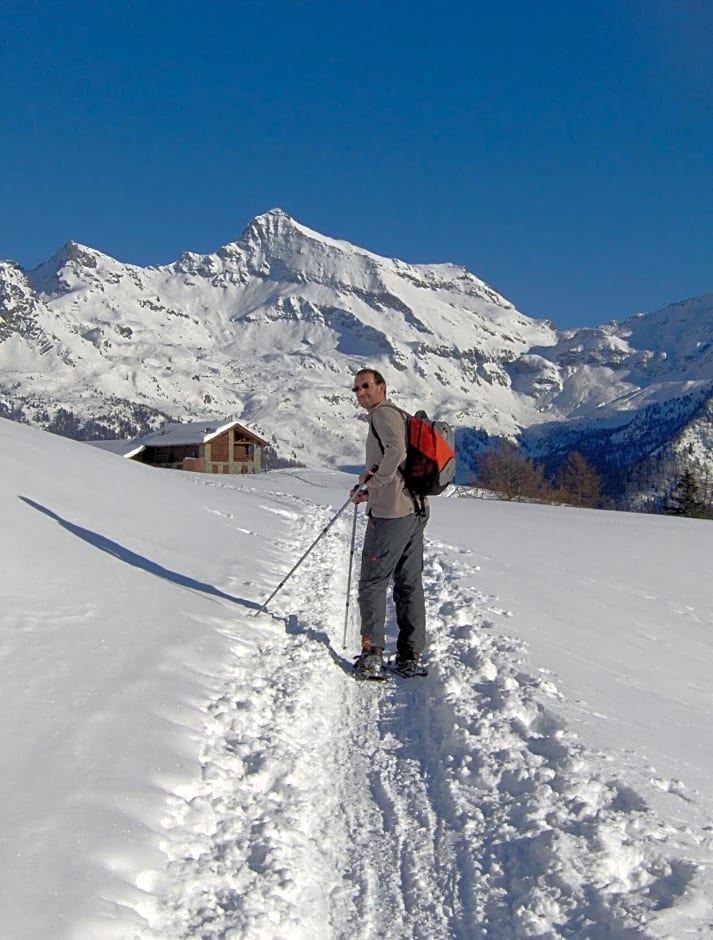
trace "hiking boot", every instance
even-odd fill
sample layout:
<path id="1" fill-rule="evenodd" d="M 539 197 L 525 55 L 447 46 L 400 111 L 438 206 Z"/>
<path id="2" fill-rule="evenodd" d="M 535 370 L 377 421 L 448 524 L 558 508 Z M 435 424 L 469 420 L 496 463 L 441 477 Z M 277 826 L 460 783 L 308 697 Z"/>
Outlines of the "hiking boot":
<path id="1" fill-rule="evenodd" d="M 363 648 L 360 654 L 355 659 L 354 667 L 355 678 L 366 680 L 380 680 L 384 678 L 383 649 L 376 647 Z"/>
<path id="2" fill-rule="evenodd" d="M 418 676 L 427 676 L 428 670 L 418 657 L 397 653 L 393 661 L 392 669 L 400 675 L 406 678 L 410 678 Z"/>

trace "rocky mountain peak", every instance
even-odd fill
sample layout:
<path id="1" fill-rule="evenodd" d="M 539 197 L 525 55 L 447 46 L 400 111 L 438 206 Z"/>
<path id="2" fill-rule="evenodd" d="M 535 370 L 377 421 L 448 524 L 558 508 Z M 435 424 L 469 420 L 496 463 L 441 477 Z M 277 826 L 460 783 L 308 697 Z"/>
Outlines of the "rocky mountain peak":
<path id="1" fill-rule="evenodd" d="M 568 446 L 573 438 L 603 442 L 640 412 L 639 433 L 648 446 L 662 447 L 667 428 L 682 426 L 713 386 L 712 296 L 708 295 L 620 323 L 559 333 L 551 323 L 530 319 L 474 274 L 455 264 L 410 264 L 317 233 L 277 208 L 251 219 L 239 238 L 209 254 L 185 252 L 171 265 L 142 268 L 122 263 L 76 242 L 69 242 L 48 261 L 27 274 L 8 261 L 0 265 L 0 406 L 31 420 L 58 408 L 82 421 L 95 421 L 100 411 L 105 427 L 148 426 L 167 415 L 182 420 L 209 413 L 221 418 L 235 416 L 275 442 L 282 454 L 309 463 L 340 465 L 360 460 L 363 427 L 348 388 L 350 373 L 368 364 L 384 370 L 396 400 L 410 410 L 421 407 L 456 424 L 466 442 L 470 431 L 526 437 L 542 450 Z M 663 438 L 649 431 L 661 425 Z"/>
<path id="2" fill-rule="evenodd" d="M 41 294 L 51 295 L 65 293 L 86 279 L 96 280 L 100 267 L 109 270 L 122 266 L 121 264 L 103 253 L 74 241 L 68 241 L 48 260 L 26 274 L 34 290 Z"/>

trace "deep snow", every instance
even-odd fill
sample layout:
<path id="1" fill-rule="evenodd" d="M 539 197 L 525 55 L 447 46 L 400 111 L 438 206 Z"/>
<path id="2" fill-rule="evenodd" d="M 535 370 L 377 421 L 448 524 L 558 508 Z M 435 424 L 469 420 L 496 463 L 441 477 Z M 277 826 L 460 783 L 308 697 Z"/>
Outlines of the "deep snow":
<path id="1" fill-rule="evenodd" d="M 0 925 L 7 940 L 120 940 L 356 938 L 592 938 L 701 938 L 713 934 L 711 856 L 713 807 L 710 670 L 713 614 L 709 585 L 711 523 L 443 497 L 433 501 L 425 574 L 429 619 L 429 678 L 365 686 L 348 675 L 357 633 L 352 602 L 346 650 L 342 644 L 352 514 L 349 506 L 261 616 L 256 610 L 344 502 L 353 478 L 332 471 L 302 470 L 226 478 L 159 471 L 23 426 L 0 421 L 0 490 L 4 571 L 0 612 L 0 867 Z"/>

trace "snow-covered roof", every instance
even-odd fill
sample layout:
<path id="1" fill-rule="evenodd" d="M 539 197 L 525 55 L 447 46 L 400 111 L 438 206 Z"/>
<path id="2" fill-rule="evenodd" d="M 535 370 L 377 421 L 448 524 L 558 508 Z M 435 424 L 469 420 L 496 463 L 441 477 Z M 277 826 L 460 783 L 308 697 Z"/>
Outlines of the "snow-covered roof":
<path id="1" fill-rule="evenodd" d="M 267 441 L 235 420 L 225 422 L 205 420 L 188 423 L 169 423 L 157 431 L 146 434 L 132 443 L 136 446 L 174 446 L 192 444 L 203 444 L 207 443 L 226 431 L 237 427 L 260 443 L 267 445 Z"/>
<path id="2" fill-rule="evenodd" d="M 238 428 L 263 446 L 267 446 L 269 442 L 236 420 L 226 421 L 206 419 L 201 421 L 185 423 L 168 423 L 161 429 L 131 440 L 111 440 L 86 442 L 93 446 L 127 458 L 134 458 L 149 446 L 176 446 L 194 444 L 205 444 L 231 428 Z"/>
<path id="3" fill-rule="evenodd" d="M 120 439 L 112 440 L 85 441 L 92 447 L 122 456 L 128 456 L 126 455 L 137 448 L 133 440 Z"/>

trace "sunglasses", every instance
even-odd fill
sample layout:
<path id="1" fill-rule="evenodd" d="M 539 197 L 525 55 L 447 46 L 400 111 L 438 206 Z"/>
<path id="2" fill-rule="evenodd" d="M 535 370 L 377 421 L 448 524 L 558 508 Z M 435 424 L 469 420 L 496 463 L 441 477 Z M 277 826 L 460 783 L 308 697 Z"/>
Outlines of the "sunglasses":
<path id="1" fill-rule="evenodd" d="M 374 382 L 363 382 L 357 385 L 352 388 L 352 393 L 356 393 L 360 390 L 368 389 Z"/>

